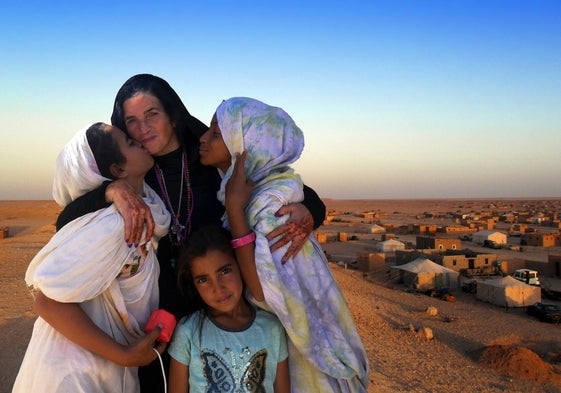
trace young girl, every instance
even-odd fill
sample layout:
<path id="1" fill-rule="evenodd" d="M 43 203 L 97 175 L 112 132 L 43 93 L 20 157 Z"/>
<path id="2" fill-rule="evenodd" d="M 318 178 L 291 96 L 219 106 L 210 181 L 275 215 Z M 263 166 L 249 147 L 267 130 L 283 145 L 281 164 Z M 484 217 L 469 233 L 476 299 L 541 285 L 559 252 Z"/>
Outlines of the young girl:
<path id="1" fill-rule="evenodd" d="M 285 332 L 277 318 L 271 314 L 250 305 L 243 296 L 243 283 L 230 241 L 230 233 L 217 226 L 208 226 L 193 233 L 180 259 L 178 274 L 181 290 L 194 292 L 199 310 L 179 322 L 168 350 L 171 356 L 170 373 L 170 393 L 203 392 L 265 392 L 290 393 Z"/>
<path id="2" fill-rule="evenodd" d="M 162 201 L 142 180 L 153 164 L 152 156 L 138 143 L 130 139 L 118 128 L 101 123 L 97 123 L 86 129 L 79 131 L 64 147 L 57 159 L 53 189 L 54 199 L 63 206 L 109 179 L 127 179 L 150 208 L 156 223 L 153 239 L 143 239 L 139 247 L 129 247 L 123 239 L 124 221 L 113 206 L 103 209 L 74 220 L 57 233 L 29 264 L 25 279 L 34 294 L 34 309 L 40 314 L 35 323 L 31 339 L 13 388 L 13 392 L 139 392 L 137 366 L 150 363 L 157 357 L 153 345 L 159 333 L 159 328 L 147 336 L 142 331 L 151 313 L 158 305 L 158 266 L 153 245 L 167 233 L 170 217 Z M 156 349 L 161 352 L 166 348 L 161 345 Z"/>
<path id="3" fill-rule="evenodd" d="M 289 166 L 300 156 L 304 145 L 303 133 L 285 111 L 248 98 L 233 98 L 223 102 L 217 109 L 208 131 L 200 139 L 201 163 L 218 167 L 223 178 L 218 197 L 225 206 L 224 226 L 230 228 L 236 249 L 236 256 L 252 301 L 277 315 L 288 335 L 289 361 L 292 392 L 366 392 L 368 383 L 368 359 L 342 293 L 332 275 L 321 247 L 312 234 L 297 255 L 286 263 L 282 261 L 283 249 L 271 252 L 265 235 L 285 220 L 275 215 L 280 206 L 303 199 L 302 182 Z"/>

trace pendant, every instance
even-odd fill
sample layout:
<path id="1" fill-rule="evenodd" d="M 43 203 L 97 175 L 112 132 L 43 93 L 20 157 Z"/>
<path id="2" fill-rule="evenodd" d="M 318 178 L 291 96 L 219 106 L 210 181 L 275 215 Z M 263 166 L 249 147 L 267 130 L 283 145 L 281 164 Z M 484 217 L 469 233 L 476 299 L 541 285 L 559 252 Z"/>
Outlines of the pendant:
<path id="1" fill-rule="evenodd" d="M 186 228 L 185 226 L 180 224 L 181 223 L 174 223 L 171 227 L 171 232 L 175 235 L 181 234 L 185 229 Z"/>
<path id="2" fill-rule="evenodd" d="M 170 231 L 172 235 L 171 238 L 175 238 L 175 245 L 178 246 L 182 245 L 185 242 L 186 238 L 186 227 L 177 222 L 171 225 Z"/>

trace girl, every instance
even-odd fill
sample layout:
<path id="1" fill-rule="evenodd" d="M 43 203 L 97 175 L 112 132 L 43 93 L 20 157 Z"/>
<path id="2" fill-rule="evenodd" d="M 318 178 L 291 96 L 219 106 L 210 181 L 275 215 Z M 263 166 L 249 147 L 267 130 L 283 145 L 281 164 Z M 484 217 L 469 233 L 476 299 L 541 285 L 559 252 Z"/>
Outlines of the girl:
<path id="1" fill-rule="evenodd" d="M 365 392 L 368 384 L 368 363 L 366 354 L 342 293 L 332 275 L 322 249 L 312 234 L 296 256 L 286 263 L 281 260 L 283 249 L 271 252 L 265 235 L 285 220 L 275 215 L 280 206 L 303 199 L 302 182 L 289 166 L 300 156 L 304 145 L 303 133 L 283 110 L 250 98 L 233 98 L 223 102 L 217 109 L 208 131 L 200 138 L 200 155 L 202 164 L 216 166 L 223 177 L 218 197 L 225 206 L 224 225 L 230 228 L 236 248 L 236 256 L 253 302 L 277 315 L 286 330 L 288 337 L 290 374 L 293 392 Z"/>
<path id="2" fill-rule="evenodd" d="M 158 307 L 158 277 L 159 269 L 154 247 L 160 238 L 166 234 L 170 219 L 163 203 L 154 191 L 144 183 L 143 178 L 153 164 L 152 156 L 138 143 L 130 139 L 118 128 L 101 123 L 97 123 L 86 129 L 79 131 L 64 147 L 57 159 L 53 189 L 54 199 L 63 206 L 109 179 L 126 179 L 147 204 L 155 221 L 154 238 L 144 238 L 138 247 L 129 247 L 123 239 L 124 221 L 114 207 L 109 207 L 74 220 L 57 233 L 29 264 L 25 279 L 34 293 L 34 308 L 39 315 L 35 323 L 31 339 L 13 388 L 13 392 L 80 392 L 87 393 L 116 391 L 123 392 L 139 392 L 137 366 L 151 363 L 157 356 L 153 345 L 159 333 L 159 328 L 147 336 L 142 332 L 151 312 Z M 69 304 L 78 304 L 77 313 L 62 310 Z M 161 345 L 156 350 L 162 353 L 166 346 Z"/>
<path id="3" fill-rule="evenodd" d="M 193 233 L 189 242 L 180 259 L 178 275 L 181 289 L 195 293 L 196 303 L 200 309 L 188 317 L 183 318 L 179 323 L 168 351 L 171 355 L 170 374 L 170 393 L 203 392 L 265 392 L 290 393 L 285 332 L 276 317 L 249 304 L 243 296 L 243 285 L 239 269 L 230 242 L 231 238 L 228 232 L 219 227 L 210 226 Z"/>

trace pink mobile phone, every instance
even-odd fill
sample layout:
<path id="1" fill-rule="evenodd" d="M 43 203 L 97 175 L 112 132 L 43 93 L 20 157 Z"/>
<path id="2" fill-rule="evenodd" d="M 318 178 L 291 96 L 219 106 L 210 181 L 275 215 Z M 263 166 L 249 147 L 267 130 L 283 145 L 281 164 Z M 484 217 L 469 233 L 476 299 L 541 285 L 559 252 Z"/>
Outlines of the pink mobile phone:
<path id="1" fill-rule="evenodd" d="M 146 333 L 150 333 L 156 327 L 160 324 L 161 326 L 161 332 L 157 340 L 157 341 L 166 343 L 170 341 L 174 330 L 176 325 L 176 319 L 174 315 L 162 309 L 158 309 L 153 312 L 150 317 L 146 325 L 145 329 Z"/>

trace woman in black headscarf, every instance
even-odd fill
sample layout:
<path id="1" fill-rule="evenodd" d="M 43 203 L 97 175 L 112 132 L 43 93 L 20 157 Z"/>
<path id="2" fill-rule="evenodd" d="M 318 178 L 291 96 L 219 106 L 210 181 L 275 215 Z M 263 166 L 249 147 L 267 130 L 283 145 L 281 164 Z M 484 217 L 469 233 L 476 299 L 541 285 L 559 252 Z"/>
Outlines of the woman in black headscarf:
<path id="1" fill-rule="evenodd" d="M 220 177 L 216 169 L 200 164 L 198 150 L 199 138 L 209 128 L 189 113 L 177 94 L 164 79 L 150 74 L 138 74 L 127 80 L 117 93 L 111 118 L 112 124 L 127 132 L 130 137 L 142 143 L 155 159 L 154 169 L 146 175 L 145 180 L 161 197 L 172 216 L 169 235 L 159 241 L 158 256 L 160 267 L 159 289 L 160 293 L 160 307 L 172 312 L 178 318 L 189 313 L 191 301 L 180 292 L 177 285 L 176 262 L 180 248 L 189 237 L 190 232 L 206 224 L 218 223 L 225 210 L 215 195 L 220 185 Z M 74 219 L 89 212 L 95 211 L 114 203 L 125 219 L 125 240 L 132 246 L 136 245 L 146 223 L 149 236 L 153 227 L 153 220 L 143 202 L 123 180 L 107 183 L 67 205 L 57 219 L 57 230 Z M 304 200 L 302 204 L 292 204 L 281 208 L 277 214 L 291 214 L 291 218 L 287 223 L 270 234 L 271 239 L 281 234 L 285 236 L 271 248 L 275 249 L 292 242 L 285 259 L 295 254 L 301 247 L 314 227 L 319 227 L 325 216 L 325 206 L 313 190 L 304 186 Z M 140 369 L 142 391 L 153 392 L 160 388 L 151 383 L 161 380 L 154 373 L 160 373 L 159 366 L 147 374 L 145 369 Z"/>

